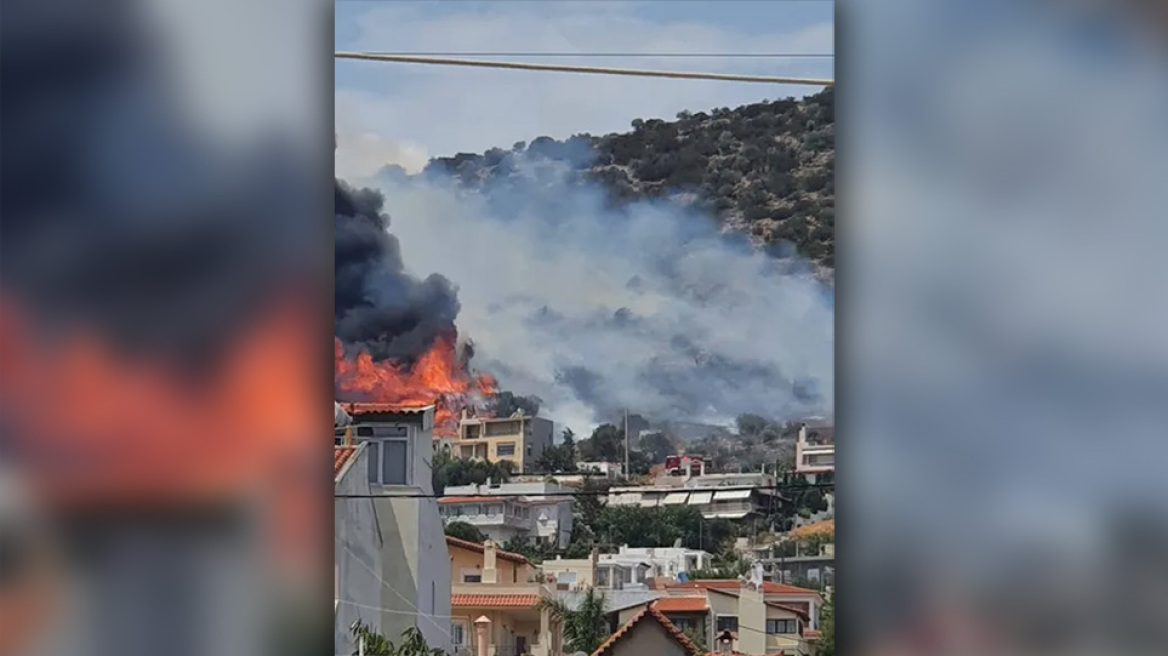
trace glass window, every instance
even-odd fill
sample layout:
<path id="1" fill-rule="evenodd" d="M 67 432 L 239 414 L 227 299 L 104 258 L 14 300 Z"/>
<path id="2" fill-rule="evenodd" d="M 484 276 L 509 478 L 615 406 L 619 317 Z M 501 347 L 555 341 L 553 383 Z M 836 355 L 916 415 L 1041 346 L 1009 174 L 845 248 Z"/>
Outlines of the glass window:
<path id="1" fill-rule="evenodd" d="M 766 630 L 768 634 L 798 634 L 798 621 L 793 619 L 785 620 L 768 619 Z"/>
<path id="2" fill-rule="evenodd" d="M 407 470 L 407 442 L 398 440 L 387 440 L 382 442 L 382 458 L 383 462 L 382 475 L 382 483 L 388 485 L 406 485 L 408 481 Z"/>
<path id="3" fill-rule="evenodd" d="M 516 446 L 514 442 L 502 442 L 496 445 L 496 454 L 501 457 L 505 457 L 514 456 Z"/>
<path id="4" fill-rule="evenodd" d="M 451 626 L 452 632 L 451 630 L 452 643 L 457 647 L 461 647 L 466 645 L 466 632 L 465 625 L 461 623 L 453 623 Z"/>
<path id="5" fill-rule="evenodd" d="M 368 476 L 370 483 L 378 483 L 380 479 L 378 473 L 380 458 L 380 446 L 378 442 L 368 442 L 366 445 L 368 464 Z"/>
<path id="6" fill-rule="evenodd" d="M 503 506 L 500 504 L 494 504 L 487 507 L 487 514 L 492 515 L 499 515 L 503 513 Z"/>
<path id="7" fill-rule="evenodd" d="M 727 630 L 737 632 L 738 628 L 738 616 L 718 616 L 717 621 L 717 629 L 719 632 Z"/>

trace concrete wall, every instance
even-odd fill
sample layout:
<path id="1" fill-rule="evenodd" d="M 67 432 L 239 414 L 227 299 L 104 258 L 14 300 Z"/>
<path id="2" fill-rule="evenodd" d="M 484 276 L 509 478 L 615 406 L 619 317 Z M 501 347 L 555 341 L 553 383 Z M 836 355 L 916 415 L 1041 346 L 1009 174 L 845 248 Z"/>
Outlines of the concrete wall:
<path id="1" fill-rule="evenodd" d="M 450 649 L 450 558 L 446 547 L 444 531 L 436 500 L 431 498 L 415 498 L 420 494 L 433 494 L 431 474 L 433 410 L 422 413 L 399 415 L 388 421 L 384 417 L 373 423 L 409 426 L 410 486 L 372 486 L 372 494 L 385 496 L 375 499 L 373 506 L 382 535 L 380 600 L 382 633 L 395 643 L 406 628 L 417 626 L 431 647 Z"/>
<path id="2" fill-rule="evenodd" d="M 530 454 L 525 453 L 524 461 L 525 471 L 530 469 L 537 462 L 544 451 L 554 445 L 554 422 L 542 417 L 531 417 L 527 419 L 530 429 L 530 434 L 526 437 L 531 448 Z"/>
<path id="3" fill-rule="evenodd" d="M 372 609 L 381 606 L 382 540 L 372 498 L 336 498 L 334 519 L 336 543 L 334 549 L 339 604 L 336 612 L 334 626 L 334 647 L 337 654 L 350 654 L 354 647 L 349 627 L 358 620 L 382 632 L 382 614 Z M 365 448 L 360 447 L 347 466 L 336 488 L 338 494 L 367 495 L 371 492 L 367 476 L 367 453 Z"/>

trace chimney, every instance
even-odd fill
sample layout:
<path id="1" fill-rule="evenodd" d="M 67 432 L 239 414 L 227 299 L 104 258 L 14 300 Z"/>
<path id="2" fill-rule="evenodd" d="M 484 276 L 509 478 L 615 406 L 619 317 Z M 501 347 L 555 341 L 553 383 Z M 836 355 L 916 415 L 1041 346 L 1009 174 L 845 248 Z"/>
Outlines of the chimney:
<path id="1" fill-rule="evenodd" d="M 733 637 L 729 630 L 723 630 L 717 639 L 717 642 L 720 654 L 724 656 L 728 656 L 732 655 Z"/>
<path id="2" fill-rule="evenodd" d="M 494 584 L 498 583 L 497 561 L 497 548 L 494 541 L 488 539 L 483 543 L 484 549 L 484 559 L 481 580 L 482 584 Z"/>

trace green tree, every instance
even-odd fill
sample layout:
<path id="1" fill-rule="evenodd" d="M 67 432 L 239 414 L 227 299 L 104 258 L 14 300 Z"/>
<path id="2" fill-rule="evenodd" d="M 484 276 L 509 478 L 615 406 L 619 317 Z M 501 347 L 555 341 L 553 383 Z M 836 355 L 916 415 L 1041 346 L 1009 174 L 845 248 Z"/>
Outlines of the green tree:
<path id="1" fill-rule="evenodd" d="M 589 461 L 623 462 L 624 450 L 624 435 L 622 430 L 610 423 L 605 423 L 597 427 L 589 438 L 580 443 L 579 449 L 582 459 Z"/>
<path id="2" fill-rule="evenodd" d="M 460 521 L 452 521 L 445 526 L 445 535 L 473 542 L 480 543 L 484 542 L 488 537 L 474 526 L 466 522 Z"/>
<path id="3" fill-rule="evenodd" d="M 429 647 L 421 633 L 416 627 L 411 627 L 405 630 L 401 636 L 402 642 L 396 645 L 380 634 L 372 630 L 369 626 L 359 620 L 350 627 L 353 637 L 363 643 L 365 656 L 446 656 L 442 649 Z M 352 652 L 353 656 L 357 656 L 363 650 L 359 647 Z"/>
<path id="4" fill-rule="evenodd" d="M 582 651 L 589 654 L 595 651 L 609 635 L 606 617 L 606 600 L 603 593 L 590 587 L 585 589 L 582 599 L 575 609 L 571 609 L 561 600 L 549 597 L 541 598 L 538 607 L 547 611 L 555 621 L 561 624 L 566 650 L 570 652 Z"/>
<path id="5" fill-rule="evenodd" d="M 676 448 L 670 439 L 664 434 L 660 432 L 654 432 L 641 435 L 638 446 L 640 450 L 645 453 L 650 460 L 654 463 L 661 463 L 669 455 L 676 453 Z"/>
<path id="6" fill-rule="evenodd" d="M 826 600 L 820 611 L 820 621 L 819 626 L 820 636 L 816 645 L 816 656 L 834 656 L 834 592 Z"/>

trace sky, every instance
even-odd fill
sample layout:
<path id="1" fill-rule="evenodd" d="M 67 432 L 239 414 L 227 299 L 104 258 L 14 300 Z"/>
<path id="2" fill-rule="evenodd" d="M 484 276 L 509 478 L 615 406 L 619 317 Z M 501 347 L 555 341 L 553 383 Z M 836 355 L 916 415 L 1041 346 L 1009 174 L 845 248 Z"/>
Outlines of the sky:
<path id="1" fill-rule="evenodd" d="M 370 176 L 386 164 L 397 164 L 415 173 L 432 157 L 487 150 L 545 136 L 563 139 L 579 133 L 602 134 L 627 131 L 633 118 L 673 119 L 680 110 L 700 111 L 816 92 L 816 87 L 708 81 L 652 79 L 338 60 L 335 65 L 336 165 L 339 177 L 352 180 Z M 335 3 L 335 44 L 337 50 L 409 52 L 482 52 L 823 54 L 834 51 L 833 3 L 819 0 L 630 2 L 595 0 L 567 2 L 441 0 L 382 2 L 352 0 Z M 556 63 L 833 78 L 832 58 L 760 58 L 642 57 L 558 57 Z M 518 61 L 548 61 L 540 58 L 506 57 Z"/>

